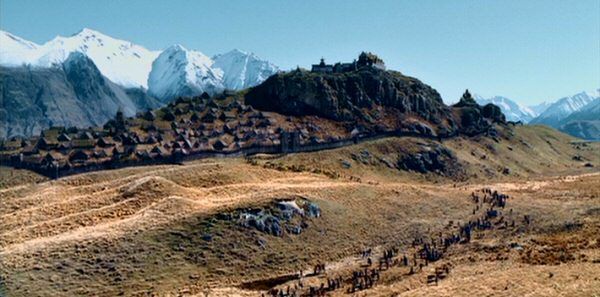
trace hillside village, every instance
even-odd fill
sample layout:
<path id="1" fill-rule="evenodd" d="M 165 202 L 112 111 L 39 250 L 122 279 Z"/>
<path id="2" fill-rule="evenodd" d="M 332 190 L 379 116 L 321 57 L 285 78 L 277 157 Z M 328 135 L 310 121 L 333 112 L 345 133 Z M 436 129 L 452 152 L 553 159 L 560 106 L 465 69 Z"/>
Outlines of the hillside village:
<path id="1" fill-rule="evenodd" d="M 405 77 L 399 73 L 386 71 L 383 61 L 374 54 L 362 52 L 356 62 L 331 65 L 314 65 L 311 72 L 299 70 L 272 76 L 264 83 L 250 90 L 238 92 L 225 91 L 212 97 L 207 93 L 194 97 L 181 97 L 162 108 L 138 113 L 135 117 L 127 118 L 121 110 L 103 126 L 84 129 L 72 127 L 52 127 L 43 131 L 41 135 L 29 138 L 13 137 L 0 143 L 0 161 L 5 165 L 32 170 L 53 178 L 87 171 L 165 163 L 175 163 L 198 158 L 229 156 L 242 156 L 260 153 L 276 154 L 327 149 L 351 144 L 366 139 L 389 136 L 416 136 L 438 139 L 459 135 L 493 134 L 493 123 L 505 123 L 503 115 L 494 105 L 479 107 L 467 91 L 453 112 L 443 104 L 437 92 L 414 78 Z M 288 77 L 306 83 L 315 81 L 324 86 L 316 86 L 317 93 L 305 91 L 303 101 L 296 101 L 297 97 L 285 98 L 290 90 L 286 85 L 279 90 L 278 82 Z M 334 91 L 340 94 L 337 100 L 329 92 L 319 95 L 323 88 L 329 88 L 322 78 L 330 72 L 340 84 L 348 86 L 355 93 L 349 93 L 342 86 Z M 384 92 L 372 87 L 373 81 L 382 80 L 389 89 Z M 302 112 L 297 106 L 306 106 Z M 278 100 L 288 105 L 283 107 Z"/>
<path id="2" fill-rule="evenodd" d="M 231 97 L 226 96 L 211 98 L 206 94 L 192 98 L 180 98 L 162 109 L 140 113 L 135 117 L 126 119 L 121 111 L 102 127 L 83 129 L 71 127 L 53 127 L 43 131 L 40 136 L 29 138 L 14 137 L 0 144 L 2 163 L 30 169 L 53 176 L 58 172 L 83 171 L 101 166 L 105 168 L 118 167 L 133 163 L 138 164 L 151 163 L 176 162 L 192 156 L 200 157 L 203 155 L 230 154 L 253 148 L 257 152 L 266 152 L 277 153 L 296 150 L 298 145 L 320 144 L 357 136 L 358 130 L 349 131 L 340 125 L 330 123 L 326 133 L 319 125 L 323 121 L 290 117 L 270 112 L 262 112 Z"/>

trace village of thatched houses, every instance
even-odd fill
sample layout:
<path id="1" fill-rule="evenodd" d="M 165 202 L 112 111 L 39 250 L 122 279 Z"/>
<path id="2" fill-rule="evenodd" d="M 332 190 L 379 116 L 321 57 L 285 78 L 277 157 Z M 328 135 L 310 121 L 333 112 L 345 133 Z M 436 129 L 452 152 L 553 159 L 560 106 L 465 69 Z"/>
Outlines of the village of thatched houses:
<path id="1" fill-rule="evenodd" d="M 182 98 L 159 110 L 143 112 L 132 118 L 126 118 L 119 112 L 101 128 L 80 129 L 67 127 L 53 127 L 44 131 L 40 136 L 27 139 L 14 137 L 1 143 L 1 158 L 6 163 L 50 174 L 91 170 L 125 166 L 136 164 L 140 165 L 167 162 L 176 162 L 189 158 L 240 153 L 251 150 L 255 152 L 286 152 L 302 144 L 319 144 L 335 138 L 320 134 L 320 128 L 310 121 L 301 122 L 278 114 L 258 111 L 236 100 L 223 100 L 218 102 L 214 99 L 202 97 Z"/>

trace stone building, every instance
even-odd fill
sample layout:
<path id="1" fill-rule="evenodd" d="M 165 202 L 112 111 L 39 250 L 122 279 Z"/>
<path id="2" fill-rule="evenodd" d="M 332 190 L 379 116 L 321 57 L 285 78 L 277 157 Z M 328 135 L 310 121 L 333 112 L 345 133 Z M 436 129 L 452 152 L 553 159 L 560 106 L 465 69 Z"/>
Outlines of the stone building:
<path id="1" fill-rule="evenodd" d="M 311 72 L 320 73 L 342 73 L 346 72 L 355 71 L 363 67 L 371 67 L 376 68 L 382 70 L 386 69 L 384 62 L 376 55 L 369 52 L 362 52 L 359 56 L 358 60 L 354 60 L 353 62 L 349 63 L 343 63 L 339 62 L 333 65 L 329 64 L 326 64 L 323 58 L 321 58 L 320 63 L 312 65 Z"/>
<path id="2" fill-rule="evenodd" d="M 333 65 L 325 63 L 324 58 L 321 58 L 320 63 L 318 64 L 313 64 L 312 67 L 311 71 L 313 72 L 322 73 L 332 73 L 333 71 Z"/>
<path id="3" fill-rule="evenodd" d="M 383 60 L 376 55 L 372 53 L 368 52 L 362 52 L 359 56 L 358 63 L 357 61 L 357 66 L 358 68 L 365 67 L 372 67 L 377 68 L 383 70 L 387 69 L 386 68 L 384 63 Z"/>

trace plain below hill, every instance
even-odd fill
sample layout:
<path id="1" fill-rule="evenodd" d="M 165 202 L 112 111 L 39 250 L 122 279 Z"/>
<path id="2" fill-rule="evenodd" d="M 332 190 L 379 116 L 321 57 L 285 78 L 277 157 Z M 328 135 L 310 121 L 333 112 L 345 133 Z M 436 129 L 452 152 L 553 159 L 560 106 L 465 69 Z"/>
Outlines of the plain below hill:
<path id="1" fill-rule="evenodd" d="M 463 280 L 472 288 L 472 279 L 483 274 L 476 269 L 485 264 L 488 273 L 502 273 L 503 281 L 518 285 L 485 290 L 520 296 L 519 290 L 540 290 L 540 283 L 566 278 L 581 287 L 559 286 L 550 294 L 545 290 L 540 296 L 569 296 L 598 282 L 591 279 L 597 272 L 594 232 L 597 228 L 597 169 L 583 166 L 584 162 L 599 163 L 596 144 L 573 144 L 574 138 L 547 127 L 537 126 L 519 126 L 512 129 L 500 129 L 498 140 L 486 137 L 461 137 L 441 142 L 416 138 L 386 138 L 328 151 L 278 156 L 258 156 L 254 158 L 212 159 L 175 165 L 136 167 L 82 174 L 25 187 L 12 184 L 1 190 L 0 221 L 0 274 L 6 295 L 98 296 L 199 294 L 225 287 L 241 288 L 246 283 L 265 283 L 263 291 L 277 284 L 280 278 L 313 268 L 316 263 L 328 263 L 327 271 L 351 276 L 351 271 L 337 271 L 364 248 L 397 246 L 402 250 L 409 249 L 415 237 L 452 233 L 449 222 L 465 222 L 472 218 L 471 192 L 486 188 L 510 191 L 509 210 L 503 211 L 506 221 L 516 221 L 516 229 L 498 227 L 491 233 L 477 233 L 473 243 L 456 245 L 440 262 L 431 263 L 420 272 L 409 274 L 407 266 L 395 275 L 394 269 L 381 272 L 385 281 L 396 282 L 408 279 L 411 290 L 444 290 L 445 286 Z M 402 166 L 408 160 L 417 160 L 438 147 L 444 147 L 457 162 L 448 163 L 463 169 L 466 179 L 461 182 L 442 174 L 443 170 L 422 173 Z M 439 264 L 452 263 L 450 275 L 437 286 L 425 285 L 427 274 Z M 298 222 L 297 215 L 281 219 L 289 206 L 303 206 L 317 205 L 320 214 Z M 373 290 L 394 290 L 381 280 Z M 524 226 L 522 219 L 526 214 L 534 218 L 531 227 Z M 259 287 L 240 296 L 261 296 Z M 266 224 L 245 224 L 244 217 Z M 513 275 L 536 277 L 533 283 Z M 348 284 L 334 293 L 345 294 Z"/>

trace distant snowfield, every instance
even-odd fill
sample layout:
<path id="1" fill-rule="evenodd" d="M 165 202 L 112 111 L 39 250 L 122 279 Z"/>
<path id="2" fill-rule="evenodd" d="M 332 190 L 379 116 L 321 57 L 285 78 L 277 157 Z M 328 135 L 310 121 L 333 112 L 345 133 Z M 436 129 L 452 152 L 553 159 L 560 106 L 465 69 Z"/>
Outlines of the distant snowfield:
<path id="1" fill-rule="evenodd" d="M 502 111 L 505 115 L 508 120 L 513 121 L 521 121 L 526 123 L 530 121 L 538 115 L 532 110 L 528 107 L 522 105 L 508 98 L 500 96 L 496 96 L 488 99 L 481 97 L 483 96 L 475 95 L 474 97 L 478 104 L 483 105 L 490 103 L 499 106 Z"/>
<path id="2" fill-rule="evenodd" d="M 189 50 L 180 45 L 175 45 L 165 49 L 155 60 L 148 78 L 149 88 L 149 93 L 159 98 L 169 98 L 176 94 L 186 95 L 190 92 L 199 93 L 205 91 L 212 93 L 223 89 L 223 70 L 212 68 L 213 61 L 208 57 L 200 52 Z"/>
<path id="3" fill-rule="evenodd" d="M 572 114 L 586 108 L 588 105 L 593 103 L 596 99 L 600 98 L 600 90 L 596 90 L 595 92 L 581 92 L 574 95 L 562 98 L 553 103 L 535 118 L 530 122 L 534 124 L 543 124 L 558 128 L 561 125 L 563 125 L 562 120 L 567 118 Z"/>
<path id="4" fill-rule="evenodd" d="M 188 50 L 178 45 L 170 47 L 171 51 L 176 48 L 179 55 L 176 59 L 164 59 L 158 63 L 154 63 L 163 51 L 153 51 L 127 41 L 114 38 L 94 30 L 86 28 L 69 37 L 58 36 L 42 45 L 24 39 L 4 31 L 0 31 L 0 65 L 10 67 L 29 65 L 35 67 L 52 67 L 65 61 L 71 52 L 80 52 L 88 56 L 98 68 L 102 74 L 114 82 L 125 87 L 141 87 L 145 89 L 153 89 L 149 84 L 149 76 L 153 71 L 154 83 L 160 81 L 160 85 L 153 87 L 166 94 L 166 89 L 187 85 L 193 89 L 203 91 L 211 83 L 210 89 L 218 89 L 225 88 L 237 90 L 257 85 L 279 70 L 276 66 L 251 54 L 238 50 L 234 50 L 225 54 L 215 56 L 214 60 L 198 51 Z M 153 70 L 153 62 L 158 69 Z"/>
<path id="5" fill-rule="evenodd" d="M 0 35 L 2 46 L 0 53 L 0 64 L 7 66 L 19 66 L 25 64 L 41 67 L 49 67 L 64 62 L 72 52 L 81 52 L 88 56 L 103 74 L 112 81 L 125 87 L 142 87 L 147 88 L 147 80 L 153 61 L 161 53 L 157 51 L 151 51 L 145 48 L 127 41 L 112 38 L 99 32 L 88 29 L 84 29 L 74 35 L 69 37 L 58 36 L 42 45 L 38 45 L 34 43 L 15 36 L 7 32 L 2 31 Z"/>
<path id="6" fill-rule="evenodd" d="M 521 121 L 525 123 L 540 124 L 546 124 L 551 126 L 555 126 L 562 119 L 573 113 L 583 109 L 594 100 L 600 97 L 600 90 L 594 91 L 583 91 L 571 96 L 561 98 L 554 101 L 544 102 L 540 104 L 528 107 L 522 105 L 506 97 L 498 96 L 487 98 L 477 95 L 474 96 L 478 104 L 483 105 L 492 103 L 500 107 L 500 108 L 509 121 Z"/>

